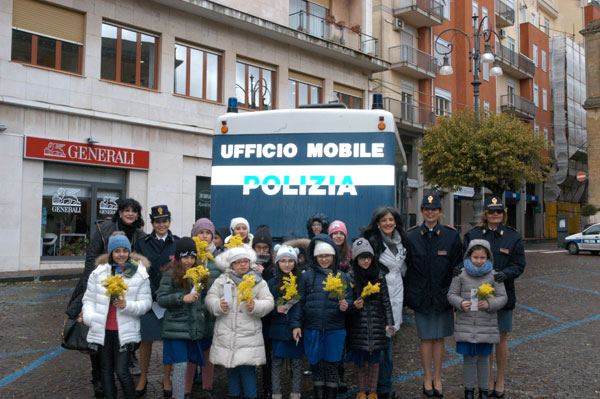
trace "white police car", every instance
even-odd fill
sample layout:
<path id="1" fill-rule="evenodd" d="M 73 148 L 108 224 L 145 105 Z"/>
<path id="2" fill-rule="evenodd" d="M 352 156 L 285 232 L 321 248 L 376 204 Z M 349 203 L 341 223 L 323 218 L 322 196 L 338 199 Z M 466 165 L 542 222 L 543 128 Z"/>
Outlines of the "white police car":
<path id="1" fill-rule="evenodd" d="M 592 254 L 597 255 L 600 251 L 600 222 L 589 227 L 582 232 L 565 237 L 565 247 L 568 249 L 569 253 L 575 255 L 581 250 L 589 250 Z"/>

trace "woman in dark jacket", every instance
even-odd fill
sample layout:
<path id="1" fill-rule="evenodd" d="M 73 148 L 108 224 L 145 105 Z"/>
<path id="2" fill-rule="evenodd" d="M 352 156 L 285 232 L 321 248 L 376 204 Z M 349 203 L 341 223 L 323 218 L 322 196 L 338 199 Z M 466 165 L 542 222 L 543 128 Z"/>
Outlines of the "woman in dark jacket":
<path id="1" fill-rule="evenodd" d="M 516 302 L 515 281 L 524 271 L 526 264 L 524 249 L 521 234 L 511 227 L 505 225 L 508 215 L 501 197 L 487 197 L 484 203 L 484 210 L 480 224 L 466 233 L 464 237 L 464 243 L 466 247 L 474 239 L 483 239 L 489 242 L 493 257 L 494 278 L 496 282 L 504 282 L 509 302 L 498 312 L 498 325 L 500 333 L 500 343 L 496 344 L 496 354 L 497 376 L 494 384 L 493 372 L 490 372 L 489 387 L 490 397 L 504 398 L 505 394 L 504 379 L 508 355 L 507 334 L 512 331 L 512 315 Z M 490 361 L 494 360 L 492 355 Z"/>
<path id="2" fill-rule="evenodd" d="M 424 371 L 423 393 L 428 397 L 443 397 L 441 377 L 442 362 L 445 350 L 444 337 L 453 335 L 453 311 L 446 297 L 451 283 L 454 268 L 462 264 L 463 249 L 459 234 L 454 228 L 440 223 L 441 213 L 441 200 L 437 195 L 431 194 L 424 197 L 421 206 L 424 222 L 410 230 L 407 241 L 409 257 L 405 283 L 405 301 L 408 307 L 414 310 L 418 335 L 420 340 L 420 350 Z M 434 368 L 434 376 L 430 375 L 432 363 Z"/>
<path id="3" fill-rule="evenodd" d="M 175 243 L 179 238 L 170 232 L 171 215 L 167 205 L 158 205 L 151 208 L 150 217 L 153 231 L 142 240 L 136 240 L 134 251 L 143 255 L 148 258 L 151 264 L 149 270 L 152 299 L 156 303 L 156 292 L 159 287 L 162 276 L 161 269 L 168 264 L 175 253 Z M 142 396 L 146 393 L 147 379 L 147 373 L 149 365 L 153 341 L 161 340 L 162 323 L 151 308 L 146 314 L 140 317 L 142 343 L 141 341 L 139 349 L 140 365 L 140 378 L 137 385 L 136 392 L 137 396 Z M 163 388 L 167 396 L 172 391 L 170 381 L 171 365 L 164 365 Z"/>
<path id="4" fill-rule="evenodd" d="M 82 307 L 82 301 L 87 285 L 88 279 L 90 274 L 95 268 L 95 261 L 101 255 L 107 253 L 108 241 L 113 232 L 118 231 L 124 231 L 132 246 L 132 249 L 137 241 L 143 239 L 146 235 L 142 229 L 144 225 L 141 215 L 141 205 L 135 199 L 127 198 L 120 202 L 117 211 L 110 220 L 101 221 L 97 221 L 91 232 L 91 238 L 87 248 L 84 272 L 79 281 L 72 295 L 67 308 L 66 313 L 70 318 L 77 318 L 81 311 Z M 101 365 L 99 356 L 91 353 L 90 357 L 92 365 L 92 383 L 94 387 L 94 393 L 96 397 L 104 397 L 104 392 L 101 380 Z"/>
<path id="5" fill-rule="evenodd" d="M 347 345 L 349 349 L 346 361 L 355 363 L 358 394 L 357 399 L 367 399 L 366 392 L 370 393 L 369 397 L 376 395 L 379 370 L 380 353 L 388 347 L 387 337 L 394 334 L 394 321 L 384 272 L 380 270 L 373 257 L 374 253 L 368 240 L 360 237 L 353 245 L 352 265 L 348 273 L 349 278 L 353 286 L 354 307 L 349 316 Z M 365 287 L 369 288 L 374 286 L 378 288 L 371 294 L 364 292 Z"/>

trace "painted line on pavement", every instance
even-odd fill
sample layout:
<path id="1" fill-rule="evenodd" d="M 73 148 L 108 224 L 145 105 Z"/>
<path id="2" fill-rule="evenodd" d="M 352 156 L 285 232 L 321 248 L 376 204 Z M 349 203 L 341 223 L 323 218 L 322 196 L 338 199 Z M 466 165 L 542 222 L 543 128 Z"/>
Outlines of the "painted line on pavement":
<path id="1" fill-rule="evenodd" d="M 517 303 L 516 306 L 537 314 L 551 319 L 560 323 L 569 323 L 557 317 L 550 314 L 531 307 Z"/>
<path id="2" fill-rule="evenodd" d="M 592 290 L 575 287 L 557 283 L 554 283 L 539 279 L 540 280 L 536 280 L 537 282 L 548 285 L 553 286 L 584 292 L 593 294 L 598 295 L 600 295 L 600 292 Z"/>
<path id="3" fill-rule="evenodd" d="M 8 385 L 39 367 L 45 363 L 49 360 L 59 355 L 67 349 L 59 347 L 53 351 L 41 357 L 22 369 L 12 373 L 6 377 L 0 379 L 0 389 Z"/>
<path id="4" fill-rule="evenodd" d="M 44 352 L 48 352 L 53 350 L 57 348 L 52 347 L 54 348 L 50 348 L 33 350 L 26 351 L 16 352 L 5 354 L 0 354 L 0 359 L 2 358 L 6 358 L 15 356 L 19 356 L 34 353 Z"/>
<path id="5" fill-rule="evenodd" d="M 67 303 L 69 299 L 63 299 L 65 300 L 49 301 L 37 301 L 15 300 L 0 300 L 0 304 L 9 304 L 30 305 L 35 305 L 48 304 Z"/>
<path id="6" fill-rule="evenodd" d="M 543 251 L 540 253 L 547 254 L 564 253 L 566 253 L 569 251 L 565 250 L 552 250 L 550 251 Z"/>
<path id="7" fill-rule="evenodd" d="M 70 294 L 73 290 L 69 288 L 65 288 L 52 292 L 42 293 L 38 295 L 31 299 L 35 300 L 47 298 L 54 296 L 58 296 L 63 295 Z"/>

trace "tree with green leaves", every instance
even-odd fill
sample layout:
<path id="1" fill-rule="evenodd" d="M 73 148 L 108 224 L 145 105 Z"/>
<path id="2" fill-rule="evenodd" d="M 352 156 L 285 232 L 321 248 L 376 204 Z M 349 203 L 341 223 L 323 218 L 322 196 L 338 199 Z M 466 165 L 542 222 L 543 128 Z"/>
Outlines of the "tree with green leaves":
<path id="1" fill-rule="evenodd" d="M 421 160 L 420 164 L 426 181 L 441 188 L 454 189 L 463 186 L 486 187 L 495 195 L 501 195 L 505 190 L 518 191 L 524 183 L 539 183 L 548 179 L 552 171 L 547 147 L 543 137 L 536 137 L 531 127 L 520 120 L 505 114 L 493 114 L 480 117 L 480 127 L 476 128 L 475 114 L 471 111 L 460 111 L 449 117 L 438 118 L 438 124 L 427 130 L 418 148 Z"/>

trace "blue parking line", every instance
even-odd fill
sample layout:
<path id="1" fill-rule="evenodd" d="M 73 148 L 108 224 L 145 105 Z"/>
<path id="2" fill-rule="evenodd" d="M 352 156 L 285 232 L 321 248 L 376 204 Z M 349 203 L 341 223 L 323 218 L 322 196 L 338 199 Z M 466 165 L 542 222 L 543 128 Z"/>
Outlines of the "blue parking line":
<path id="1" fill-rule="evenodd" d="M 597 291 L 580 288 L 566 285 L 562 284 L 549 282 L 544 280 L 536 280 L 537 282 L 548 285 L 553 286 L 584 292 L 593 294 L 598 295 L 600 295 L 600 292 Z"/>
<path id="2" fill-rule="evenodd" d="M 74 290 L 70 288 L 63 288 L 53 292 L 42 293 L 32 298 L 33 300 L 40 299 L 48 298 L 53 296 L 57 296 L 69 294 Z"/>
<path id="3" fill-rule="evenodd" d="M 0 380 L 0 389 L 10 384 L 18 379 L 24 375 L 29 373 L 45 363 L 49 360 L 61 354 L 66 349 L 59 347 L 53 351 L 41 357 L 22 369 L 15 372 L 1 379 Z"/>
<path id="4" fill-rule="evenodd" d="M 0 354 L 0 359 L 2 358 L 6 358 L 15 356 L 19 356 L 33 353 L 46 352 L 56 349 L 57 348 L 47 348 L 45 349 L 41 349 L 25 351 L 9 353 L 5 354 Z"/>
<path id="5" fill-rule="evenodd" d="M 16 300 L 0 300 L 0 304 L 9 304 L 30 305 L 35 305 L 48 304 L 67 303 L 69 299 L 62 299 L 64 300 L 50 301 L 38 301 Z"/>
<path id="6" fill-rule="evenodd" d="M 557 317 L 547 313 L 531 307 L 517 303 L 516 306 L 520 307 L 527 310 L 537 314 L 551 319 L 560 323 L 568 323 Z"/>

